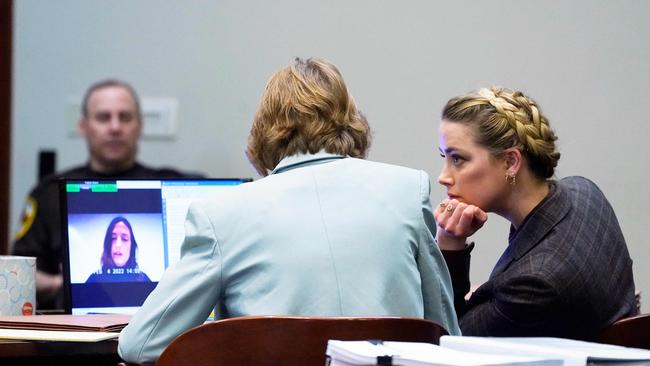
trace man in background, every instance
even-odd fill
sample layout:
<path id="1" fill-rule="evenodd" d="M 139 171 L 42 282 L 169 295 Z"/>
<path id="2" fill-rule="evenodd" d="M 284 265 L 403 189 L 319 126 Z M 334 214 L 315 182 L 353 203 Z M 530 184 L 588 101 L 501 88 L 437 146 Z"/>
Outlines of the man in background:
<path id="1" fill-rule="evenodd" d="M 197 175 L 188 175 L 169 168 L 156 169 L 139 164 L 136 159 L 138 143 L 142 133 L 142 114 L 137 93 L 127 82 L 107 78 L 90 86 L 84 96 L 78 130 L 87 142 L 89 157 L 87 164 L 59 173 L 44 177 L 32 191 L 27 198 L 22 218 L 22 224 L 16 236 L 12 251 L 13 255 L 32 256 L 37 257 L 36 284 L 38 310 L 63 309 L 62 276 L 62 265 L 63 249 L 59 198 L 57 181 L 59 177 L 74 178 L 183 178 Z"/>

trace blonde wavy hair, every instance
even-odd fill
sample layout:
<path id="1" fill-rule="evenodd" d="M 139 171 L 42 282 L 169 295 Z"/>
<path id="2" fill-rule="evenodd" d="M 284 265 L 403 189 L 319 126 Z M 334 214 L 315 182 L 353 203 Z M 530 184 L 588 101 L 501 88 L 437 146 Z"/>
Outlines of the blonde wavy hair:
<path id="1" fill-rule="evenodd" d="M 276 72 L 269 80 L 264 91 L 250 131 L 246 153 L 251 163 L 262 176 L 266 176 L 285 157 L 298 153 L 315 153 L 323 149 L 330 153 L 360 158 L 365 158 L 371 142 L 370 129 L 366 119 L 356 106 L 353 99 L 349 94 L 342 76 L 334 65 L 323 59 L 311 59 L 303 60 L 297 57 L 290 65 Z"/>
<path id="2" fill-rule="evenodd" d="M 477 143 L 487 148 L 496 157 L 508 148 L 515 147 L 525 156 L 528 166 L 535 176 L 543 180 L 552 177 L 560 156 L 555 144 L 557 137 L 536 102 L 519 91 L 494 86 L 476 91 L 450 99 L 443 109 L 442 116 L 443 121 L 462 123 L 472 127 L 476 133 Z"/>

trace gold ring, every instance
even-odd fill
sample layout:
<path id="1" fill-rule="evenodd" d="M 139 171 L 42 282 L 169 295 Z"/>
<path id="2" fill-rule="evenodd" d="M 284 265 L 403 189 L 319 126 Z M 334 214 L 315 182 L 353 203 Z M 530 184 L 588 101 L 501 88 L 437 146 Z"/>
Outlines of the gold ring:
<path id="1" fill-rule="evenodd" d="M 447 205 L 446 210 L 447 212 L 451 212 L 454 211 L 454 206 L 452 204 L 448 204 L 450 205 Z"/>
<path id="2" fill-rule="evenodd" d="M 440 207 L 445 207 L 446 205 L 446 203 L 442 202 L 438 205 L 440 205 Z"/>

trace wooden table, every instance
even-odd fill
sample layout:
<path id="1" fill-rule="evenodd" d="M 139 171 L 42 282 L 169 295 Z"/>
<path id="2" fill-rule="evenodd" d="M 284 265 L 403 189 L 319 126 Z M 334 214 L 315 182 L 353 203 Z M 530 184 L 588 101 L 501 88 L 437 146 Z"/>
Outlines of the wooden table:
<path id="1" fill-rule="evenodd" d="M 51 341 L 0 341 L 0 364 L 4 366 L 15 365 L 45 365 L 49 366 L 84 365 L 99 365 L 97 366 L 109 365 L 114 366 L 121 361 L 117 353 L 117 340 L 113 339 L 97 342 L 73 342 Z"/>

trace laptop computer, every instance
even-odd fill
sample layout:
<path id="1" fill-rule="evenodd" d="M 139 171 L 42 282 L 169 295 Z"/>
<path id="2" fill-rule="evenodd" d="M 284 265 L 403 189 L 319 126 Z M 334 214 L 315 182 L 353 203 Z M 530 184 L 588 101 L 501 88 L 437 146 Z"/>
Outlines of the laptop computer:
<path id="1" fill-rule="evenodd" d="M 189 204 L 193 201 L 210 198 L 217 198 L 233 187 L 252 180 L 247 178 L 230 179 L 136 179 L 96 180 L 62 179 L 59 183 L 61 202 L 64 251 L 63 269 L 64 281 L 65 311 L 69 314 L 107 313 L 116 314 L 132 314 L 138 309 L 157 284 L 166 269 L 180 260 L 180 248 L 184 238 L 184 223 Z"/>

